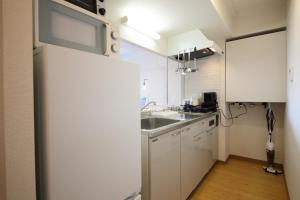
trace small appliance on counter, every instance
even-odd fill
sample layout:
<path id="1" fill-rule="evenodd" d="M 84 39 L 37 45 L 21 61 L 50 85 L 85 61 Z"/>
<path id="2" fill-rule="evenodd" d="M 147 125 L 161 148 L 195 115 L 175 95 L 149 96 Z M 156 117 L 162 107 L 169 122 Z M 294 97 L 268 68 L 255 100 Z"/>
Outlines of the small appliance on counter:
<path id="1" fill-rule="evenodd" d="M 204 101 L 201 105 L 201 106 L 203 110 L 203 112 L 216 112 L 217 110 L 218 104 L 217 100 L 217 96 L 216 92 L 207 92 L 209 93 L 204 93 Z"/>
<path id="2" fill-rule="evenodd" d="M 185 104 L 183 109 L 184 109 L 185 112 L 205 113 L 212 112 L 216 112 L 218 107 L 217 96 L 216 92 L 206 92 L 208 93 L 203 93 L 204 99 L 203 103 L 200 104 L 202 105 L 196 105 L 196 106 L 188 104 L 188 103 Z"/>

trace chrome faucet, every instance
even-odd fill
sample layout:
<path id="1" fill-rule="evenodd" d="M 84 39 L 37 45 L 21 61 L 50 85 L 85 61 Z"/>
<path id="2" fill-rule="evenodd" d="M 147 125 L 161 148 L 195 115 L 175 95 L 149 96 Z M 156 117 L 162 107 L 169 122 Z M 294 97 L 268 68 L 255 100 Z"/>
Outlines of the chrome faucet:
<path id="1" fill-rule="evenodd" d="M 148 107 L 148 106 L 152 104 L 155 105 L 156 105 L 156 102 L 155 101 L 151 101 L 149 102 L 141 108 L 141 112 L 142 111 Z"/>

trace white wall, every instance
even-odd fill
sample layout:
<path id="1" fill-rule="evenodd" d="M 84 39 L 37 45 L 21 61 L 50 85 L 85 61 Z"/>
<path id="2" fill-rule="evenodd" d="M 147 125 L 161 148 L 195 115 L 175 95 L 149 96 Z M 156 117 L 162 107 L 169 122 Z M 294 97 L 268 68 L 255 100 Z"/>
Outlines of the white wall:
<path id="1" fill-rule="evenodd" d="M 286 7 L 284 6 L 270 6 L 266 7 L 260 7 L 242 12 L 237 13 L 233 18 L 232 35 L 233 36 L 238 36 L 272 29 L 286 26 Z"/>
<path id="2" fill-rule="evenodd" d="M 113 25 L 115 28 L 119 29 L 121 38 L 138 46 L 145 48 L 162 55 L 167 55 L 167 39 L 162 36 L 160 40 L 155 40 L 148 37 L 132 29 L 125 25 L 121 25 L 121 20 L 123 11 L 122 12 L 123 6 L 122 8 L 123 3 L 118 0 L 109 0 L 111 1 L 106 1 L 107 13 L 107 18 Z"/>
<path id="3" fill-rule="evenodd" d="M 232 127 L 230 127 L 230 154 L 235 155 L 246 157 L 259 160 L 266 160 L 265 145 L 268 139 L 268 135 L 266 117 L 266 111 L 263 105 L 257 105 L 253 107 L 247 104 L 248 112 L 246 115 L 241 115 L 238 119 L 234 119 L 234 123 Z M 273 140 L 275 144 L 276 153 L 275 158 L 276 163 L 283 163 L 283 146 L 284 124 L 284 118 L 285 104 L 271 104 L 275 115 L 276 121 L 273 136 L 274 134 Z M 237 105 L 232 108 L 232 112 L 234 116 L 239 113 L 241 113 L 245 110 L 239 108 Z"/>
<path id="4" fill-rule="evenodd" d="M 227 31 L 229 34 L 232 30 L 233 24 L 233 17 L 228 6 L 228 1 L 220 0 L 211 0 L 212 3 L 216 11 L 222 20 L 225 25 L 227 29 Z"/>
<path id="5" fill-rule="evenodd" d="M 141 47 L 135 45 L 124 41 L 121 41 L 121 59 L 134 63 L 138 64 L 140 67 L 140 80 L 141 90 L 140 97 L 145 97 L 149 98 L 149 101 L 155 101 L 161 105 L 167 105 L 167 58 L 158 54 Z M 144 79 L 147 79 L 146 83 L 147 87 L 145 90 L 142 90 L 142 86 Z"/>
<path id="6" fill-rule="evenodd" d="M 161 37 L 161 39 L 157 40 L 155 40 L 144 35 L 132 29 L 127 26 L 123 25 L 121 25 L 120 28 L 120 34 L 121 38 L 132 43 L 144 48 L 148 49 L 162 55 L 167 55 L 167 41 L 165 38 Z"/>
<path id="7" fill-rule="evenodd" d="M 202 60 L 197 61 L 198 71 L 194 73 L 188 73 L 185 77 L 185 98 L 202 98 L 203 91 L 204 92 L 217 92 L 218 99 L 220 96 L 221 85 L 224 83 L 221 83 L 221 73 L 220 69 L 221 61 L 221 56 L 217 55 L 214 55 L 209 57 L 201 59 Z"/>
<path id="8" fill-rule="evenodd" d="M 4 91 L 3 90 L 3 52 L 3 43 L 2 39 L 3 37 L 2 33 L 3 29 L 3 18 L 1 13 L 0 16 L 0 198 L 1 200 L 5 200 L 6 196 L 5 177 L 6 170 L 5 172 L 5 152 L 4 129 L 4 114 L 3 99 L 2 99 Z M 2 14 L 2 1 L 0 1 L 0 8 Z"/>
<path id="9" fill-rule="evenodd" d="M 174 60 L 170 59 L 168 59 L 168 105 L 172 106 L 173 105 L 177 105 L 177 106 L 182 104 L 182 102 L 184 94 L 184 90 L 183 77 L 180 73 L 176 73 L 176 70 L 178 66 L 178 62 Z"/>
<path id="10" fill-rule="evenodd" d="M 267 138 L 266 126 L 265 111 L 262 107 L 257 107 L 255 108 L 250 108 L 248 114 L 243 116 L 240 118 L 235 120 L 233 125 L 230 129 L 230 154 L 261 160 L 265 160 L 266 158 L 264 146 Z M 284 5 L 270 5 L 267 7 L 259 7 L 252 9 L 237 10 L 233 13 L 232 30 L 232 36 L 239 36 L 286 26 L 286 10 Z M 277 152 L 275 161 L 281 163 L 283 160 L 283 134 L 284 105 L 275 105 L 275 111 L 278 122 L 275 131 L 276 147 L 279 152 Z"/>
<path id="11" fill-rule="evenodd" d="M 199 69 L 196 73 L 186 74 L 184 84 L 185 98 L 201 98 L 203 92 L 210 92 L 212 91 L 217 92 L 219 107 L 223 110 L 226 115 L 227 113 L 225 106 L 225 55 L 214 55 L 197 61 L 197 65 Z M 219 130 L 219 160 L 226 161 L 229 155 L 229 128 L 223 127 L 220 123 Z M 225 47 L 224 46 L 224 41 L 219 43 L 221 48 Z M 222 120 L 226 126 L 227 124 L 222 116 Z"/>
<path id="12" fill-rule="evenodd" d="M 289 5 L 288 30 L 288 68 L 293 68 L 294 72 L 293 81 L 294 82 L 288 81 L 288 101 L 286 110 L 285 131 L 285 153 L 284 166 L 286 179 L 291 200 L 296 200 L 300 199 L 300 192 L 299 188 L 300 182 L 300 172 L 299 168 L 300 164 L 300 122 L 300 69 L 300 59 L 299 55 L 300 49 L 300 26 L 299 28 L 300 20 L 300 0 L 291 0 Z"/>

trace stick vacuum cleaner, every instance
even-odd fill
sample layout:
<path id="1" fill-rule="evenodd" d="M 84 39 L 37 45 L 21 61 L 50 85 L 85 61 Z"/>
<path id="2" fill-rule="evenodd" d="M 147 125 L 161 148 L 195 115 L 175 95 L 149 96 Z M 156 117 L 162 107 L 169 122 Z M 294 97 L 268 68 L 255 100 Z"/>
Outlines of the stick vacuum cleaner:
<path id="1" fill-rule="evenodd" d="M 266 144 L 267 163 L 267 166 L 262 167 L 265 171 L 266 172 L 276 175 L 284 173 L 282 171 L 275 168 L 274 165 L 275 152 L 275 148 L 274 144 L 272 140 L 272 134 L 274 127 L 275 121 L 275 117 L 271 107 L 271 105 L 269 102 L 267 105 L 267 111 L 266 115 L 269 138 Z"/>

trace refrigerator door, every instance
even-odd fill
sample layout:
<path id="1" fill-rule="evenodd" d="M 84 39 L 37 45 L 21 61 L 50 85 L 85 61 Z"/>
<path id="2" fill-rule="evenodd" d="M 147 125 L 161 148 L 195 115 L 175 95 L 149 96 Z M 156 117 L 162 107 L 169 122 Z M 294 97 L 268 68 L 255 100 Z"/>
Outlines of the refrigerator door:
<path id="1" fill-rule="evenodd" d="M 141 143 L 139 97 L 139 71 L 138 66 L 124 62 L 107 58 L 107 57 L 77 50 L 51 45 L 45 45 L 35 56 L 35 80 L 36 114 L 36 132 L 38 160 L 37 164 L 39 179 L 39 198 L 45 200 L 123 200 L 135 193 L 139 193 L 141 186 Z"/>

